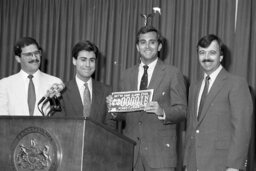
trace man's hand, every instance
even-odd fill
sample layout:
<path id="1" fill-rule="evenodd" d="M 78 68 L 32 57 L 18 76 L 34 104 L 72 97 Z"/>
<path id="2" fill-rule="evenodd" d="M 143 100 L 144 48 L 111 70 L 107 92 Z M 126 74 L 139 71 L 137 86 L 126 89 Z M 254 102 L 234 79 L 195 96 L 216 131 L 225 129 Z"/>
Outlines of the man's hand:
<path id="1" fill-rule="evenodd" d="M 106 104 L 107 102 L 108 111 L 110 109 L 113 98 L 112 95 L 108 95 L 106 98 Z"/>
<path id="2" fill-rule="evenodd" d="M 160 106 L 157 101 L 153 101 L 151 102 L 150 102 L 145 106 L 144 111 L 148 112 L 149 113 L 153 113 L 157 115 L 159 117 L 160 117 L 164 116 L 164 112 L 162 108 Z"/>

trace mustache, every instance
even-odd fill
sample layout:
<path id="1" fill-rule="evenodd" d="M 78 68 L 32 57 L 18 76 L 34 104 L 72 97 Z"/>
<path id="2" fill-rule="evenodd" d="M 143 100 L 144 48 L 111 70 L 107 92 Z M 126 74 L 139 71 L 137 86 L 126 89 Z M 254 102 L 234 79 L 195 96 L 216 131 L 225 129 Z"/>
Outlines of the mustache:
<path id="1" fill-rule="evenodd" d="M 209 59 L 206 59 L 202 60 L 202 62 L 215 62 L 213 60 Z"/>
<path id="2" fill-rule="evenodd" d="M 31 60 L 27 63 L 37 63 L 41 62 L 37 59 L 33 59 L 35 60 Z"/>

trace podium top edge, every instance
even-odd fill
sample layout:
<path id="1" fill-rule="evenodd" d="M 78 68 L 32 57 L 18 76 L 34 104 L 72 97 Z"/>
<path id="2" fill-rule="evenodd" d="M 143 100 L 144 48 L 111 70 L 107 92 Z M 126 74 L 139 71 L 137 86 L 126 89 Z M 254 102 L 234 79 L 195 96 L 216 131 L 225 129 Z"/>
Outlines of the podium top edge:
<path id="1" fill-rule="evenodd" d="M 85 120 L 88 118 L 82 117 L 65 117 L 67 116 L 61 117 L 55 117 L 39 116 L 8 116 L 2 115 L 1 117 L 0 115 L 0 119 L 54 119 L 52 120 L 59 119 L 65 119 L 70 120 L 68 119 L 75 120 Z"/>

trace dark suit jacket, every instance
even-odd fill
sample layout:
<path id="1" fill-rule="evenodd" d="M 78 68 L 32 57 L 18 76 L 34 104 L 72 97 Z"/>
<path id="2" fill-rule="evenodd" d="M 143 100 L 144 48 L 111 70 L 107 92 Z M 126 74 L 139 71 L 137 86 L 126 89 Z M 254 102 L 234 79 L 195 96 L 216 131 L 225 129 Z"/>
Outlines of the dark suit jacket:
<path id="1" fill-rule="evenodd" d="M 150 166 L 154 168 L 169 167 L 176 167 L 177 158 L 176 151 L 176 123 L 184 119 L 185 119 L 187 103 L 186 97 L 186 89 L 183 75 L 174 66 L 166 65 L 160 60 L 157 61 L 148 89 L 154 89 L 153 101 L 158 101 L 159 105 L 164 109 L 166 116 L 166 120 L 159 120 L 155 114 L 149 114 L 143 111 L 119 114 L 125 116 L 126 124 L 124 131 L 124 134 L 137 142 L 135 149 L 135 155 L 134 159 L 136 160 L 139 151 L 143 155 Z M 132 91 L 137 90 L 138 70 L 139 64 L 123 72 L 121 83 L 121 87 L 122 91 Z"/>
<path id="2" fill-rule="evenodd" d="M 184 163 L 187 167 L 189 171 L 196 171 L 196 165 L 198 170 L 209 171 L 224 171 L 228 167 L 240 169 L 244 168 L 246 158 L 247 154 L 251 132 L 252 110 L 252 101 L 248 86 L 245 80 L 239 77 L 230 74 L 223 68 L 218 75 L 210 90 L 202 110 L 201 117 L 199 121 L 196 120 L 197 100 L 202 80 L 196 84 L 192 84 L 189 91 L 189 99 L 188 124 L 186 136 L 185 158 Z"/>
<path id="3" fill-rule="evenodd" d="M 111 94 L 112 89 L 111 87 L 99 82 L 92 80 L 92 104 L 90 114 L 90 118 L 98 122 L 105 124 L 109 124 L 114 127 L 113 123 L 114 122 L 110 120 L 111 116 L 107 113 L 106 96 L 107 96 Z M 67 83 L 65 88 L 63 92 L 62 93 L 61 105 L 63 110 L 62 115 L 64 115 L 68 117 L 83 117 L 83 105 L 75 79 L 73 79 Z"/>

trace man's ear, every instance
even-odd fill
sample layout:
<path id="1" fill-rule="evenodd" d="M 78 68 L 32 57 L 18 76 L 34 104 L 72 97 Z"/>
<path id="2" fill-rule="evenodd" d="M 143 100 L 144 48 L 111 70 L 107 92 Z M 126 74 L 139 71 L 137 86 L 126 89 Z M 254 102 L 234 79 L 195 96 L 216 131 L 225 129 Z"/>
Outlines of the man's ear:
<path id="1" fill-rule="evenodd" d="M 137 51 L 139 52 L 139 46 L 140 45 L 136 44 Z"/>
<path id="2" fill-rule="evenodd" d="M 73 56 L 72 61 L 74 66 L 75 65 L 76 67 L 76 63 L 77 61 Z"/>
<path id="3" fill-rule="evenodd" d="M 223 59 L 223 55 L 221 55 L 220 57 L 220 61 L 221 63 Z"/>
<path id="4" fill-rule="evenodd" d="M 162 47 L 162 43 L 160 43 L 158 47 L 158 51 L 160 51 Z"/>
<path id="5" fill-rule="evenodd" d="M 21 60 L 19 56 L 15 55 L 15 58 L 18 63 L 21 63 Z"/>

